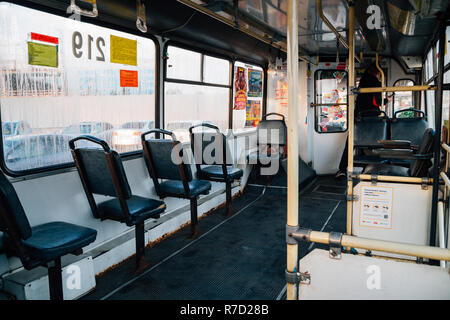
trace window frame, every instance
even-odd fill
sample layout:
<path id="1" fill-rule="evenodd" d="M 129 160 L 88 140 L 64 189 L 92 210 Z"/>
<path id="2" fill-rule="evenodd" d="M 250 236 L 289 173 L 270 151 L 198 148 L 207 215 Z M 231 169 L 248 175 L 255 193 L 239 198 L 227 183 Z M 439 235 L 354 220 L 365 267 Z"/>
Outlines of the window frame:
<path id="1" fill-rule="evenodd" d="M 138 30 L 123 27 L 117 24 L 112 24 L 101 21 L 97 19 L 83 19 L 82 22 L 88 24 L 130 34 L 151 40 L 155 47 L 155 85 L 154 89 L 155 95 L 155 128 L 160 127 L 159 118 L 159 108 L 161 99 L 159 89 L 161 66 L 160 67 L 161 47 L 158 38 L 151 34 L 147 33 L 142 33 Z M 65 172 L 75 170 L 75 162 L 73 161 L 65 163 L 18 171 L 9 169 L 6 163 L 3 145 L 3 128 L 0 128 L 0 167 L 3 172 L 9 176 L 15 178 L 21 178 L 46 176 L 59 174 Z M 6 1 L 6 2 L 40 12 L 66 18 L 65 12 L 56 12 L 53 10 L 46 10 L 46 8 L 39 7 L 22 4 L 18 4 L 13 1 Z M 138 150 L 134 151 L 122 153 L 120 155 L 124 161 L 142 157 L 142 150 Z M 1 112 L 1 104 L 0 107 L 0 123 L 2 123 Z"/>
<path id="2" fill-rule="evenodd" d="M 170 83 L 174 83 L 205 86 L 223 88 L 229 89 L 228 124 L 228 129 L 233 131 L 233 94 L 234 72 L 235 63 L 238 62 L 249 64 L 259 67 L 263 70 L 264 81 L 263 86 L 262 115 L 266 114 L 267 96 L 267 67 L 249 60 L 242 57 L 232 57 L 199 47 L 188 45 L 179 41 L 171 40 L 165 41 L 165 43 L 161 52 L 163 55 L 163 62 L 162 69 L 163 79 L 161 91 L 163 95 L 162 101 L 161 116 L 162 119 L 161 128 L 165 128 L 165 113 L 166 109 L 165 100 L 165 86 L 166 82 Z M 186 50 L 193 51 L 202 54 L 202 62 L 201 67 L 203 70 L 203 59 L 204 55 L 229 61 L 230 65 L 229 71 L 230 73 L 230 80 L 229 85 L 216 84 L 203 81 L 203 71 L 201 70 L 201 81 L 196 81 L 177 79 L 167 77 L 167 62 L 168 60 L 165 55 L 169 46 L 171 46 Z"/>
<path id="3" fill-rule="evenodd" d="M 323 68 L 315 70 L 314 75 L 314 91 L 313 89 L 314 98 L 313 103 L 318 103 L 316 102 L 317 90 L 316 81 L 318 80 L 317 77 L 319 71 L 343 71 L 347 73 L 347 115 L 346 113 L 347 123 L 346 130 L 342 131 L 332 132 L 319 132 L 318 129 L 318 125 L 317 112 L 316 108 L 320 108 L 322 106 L 313 106 L 314 110 L 314 129 L 317 134 L 332 134 L 345 133 L 348 131 L 349 123 L 349 115 L 348 111 L 349 105 L 349 75 L 347 70 L 332 69 L 328 69 Z"/>

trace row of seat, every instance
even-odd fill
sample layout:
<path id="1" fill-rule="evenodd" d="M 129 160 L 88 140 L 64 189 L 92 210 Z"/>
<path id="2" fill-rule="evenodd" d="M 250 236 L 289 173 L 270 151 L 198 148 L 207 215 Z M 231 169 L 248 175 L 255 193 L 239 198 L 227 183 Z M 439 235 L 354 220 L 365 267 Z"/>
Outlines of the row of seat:
<path id="1" fill-rule="evenodd" d="M 418 147 L 421 142 L 426 129 L 429 127 L 424 114 L 423 111 L 412 109 L 414 110 L 409 109 L 405 111 L 413 111 L 422 115 L 420 117 L 408 118 L 397 118 L 396 115 L 405 110 L 402 110 L 395 113 L 394 118 L 390 119 L 383 111 L 381 116 L 367 116 L 363 113 L 361 113 L 355 118 L 354 135 L 354 143 L 355 147 L 365 148 L 363 147 L 373 148 L 380 147 L 379 140 L 407 140 L 411 142 L 411 146 Z"/>
<path id="2" fill-rule="evenodd" d="M 431 166 L 432 150 L 434 142 L 435 132 L 433 129 L 429 128 L 423 111 L 412 109 L 397 111 L 392 119 L 388 118 L 383 111 L 381 116 L 365 116 L 365 114 L 359 114 L 355 119 L 354 143 L 355 149 L 355 156 L 354 158 L 355 164 L 365 165 L 363 173 L 367 174 L 421 177 L 428 175 L 428 170 Z M 397 114 L 405 111 L 413 111 L 421 116 L 412 118 L 398 118 Z"/>
<path id="3" fill-rule="evenodd" d="M 199 195 L 208 193 L 212 187 L 210 181 L 226 182 L 227 215 L 232 214 L 231 199 L 231 183 L 242 177 L 243 173 L 241 169 L 230 167 L 227 163 L 229 152 L 225 137 L 216 126 L 208 124 L 199 124 L 189 129 L 191 137 L 191 148 L 194 154 L 205 154 L 205 150 L 213 141 L 219 145 L 212 153 L 213 161 L 204 157 L 196 157 L 197 175 L 198 179 L 194 179 L 189 165 L 184 159 L 182 145 L 171 132 L 159 129 L 150 130 L 141 135 L 145 162 L 159 198 L 170 197 L 190 199 L 192 238 L 198 235 L 197 200 Z M 133 195 L 130 188 L 120 155 L 109 147 L 105 141 L 91 136 L 80 136 L 70 141 L 69 145 L 86 195 L 94 217 L 103 220 L 107 219 L 124 223 L 128 226 L 135 226 L 136 260 L 136 272 L 141 271 L 147 267 L 145 257 L 144 222 L 150 218 L 158 219 L 166 208 L 165 202 L 159 200 Z M 53 222 L 31 227 L 22 206 L 12 185 L 4 174 L 0 171 L 0 231 L 4 233 L 2 246 L 8 256 L 18 256 L 27 270 L 40 266 L 48 267 L 50 295 L 51 300 L 63 300 L 61 257 L 67 254 L 82 254 L 82 248 L 96 240 L 97 230 L 63 222 Z M 151 134 L 171 136 L 171 139 L 146 139 Z M 97 203 L 95 195 L 108 196 L 108 200 Z M 195 132 L 196 127 L 206 127 L 214 132 Z M 85 146 L 86 142 L 93 143 L 97 147 Z"/>

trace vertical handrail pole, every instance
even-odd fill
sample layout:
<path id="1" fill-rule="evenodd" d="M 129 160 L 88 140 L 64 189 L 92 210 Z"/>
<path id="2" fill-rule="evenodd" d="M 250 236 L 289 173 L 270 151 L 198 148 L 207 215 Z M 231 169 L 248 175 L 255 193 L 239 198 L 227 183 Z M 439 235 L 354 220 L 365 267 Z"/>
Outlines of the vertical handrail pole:
<path id="1" fill-rule="evenodd" d="M 379 64 L 379 55 L 377 51 L 376 56 L 376 66 L 379 71 L 381 74 L 381 87 L 384 88 L 386 87 L 384 71 L 382 69 Z M 384 103 L 385 93 L 383 92 L 380 94 L 382 95 L 381 100 L 381 106 L 380 106 L 383 111 L 387 113 L 387 111 L 385 107 L 384 108 Z"/>
<path id="2" fill-rule="evenodd" d="M 438 206 L 438 217 L 437 221 L 438 225 L 439 243 L 439 247 L 443 249 L 447 248 L 446 247 L 445 238 L 445 233 L 444 212 L 444 203 L 441 201 L 439 201 Z M 440 266 L 443 268 L 447 267 L 446 266 L 446 262 L 442 260 L 440 262 Z"/>
<path id="3" fill-rule="evenodd" d="M 353 160 L 354 136 L 354 103 L 355 105 L 354 95 L 351 89 L 353 89 L 355 85 L 355 79 L 354 75 L 355 73 L 354 56 L 355 52 L 354 47 L 354 4 L 351 0 L 349 3 L 349 32 L 348 36 L 349 42 L 349 87 L 350 85 L 348 116 L 349 121 L 348 126 L 349 131 L 348 138 L 348 174 L 347 197 L 348 195 L 347 204 L 347 225 L 346 230 L 348 235 L 352 235 L 352 222 L 353 200 L 353 181 L 352 179 L 354 167 Z"/>
<path id="4" fill-rule="evenodd" d="M 445 20 L 440 19 L 439 34 L 439 50 L 438 65 L 437 88 L 435 95 L 435 128 L 436 134 L 434 144 L 434 159 L 432 175 L 434 179 L 433 183 L 432 202 L 432 206 L 430 226 L 430 246 L 436 246 L 436 230 L 438 205 L 439 191 L 440 160 L 441 140 L 442 113 L 443 91 L 443 84 L 444 64 L 446 40 L 446 31 Z"/>
<path id="5" fill-rule="evenodd" d="M 299 205 L 299 172 L 298 159 L 299 155 L 298 148 L 298 126 L 297 122 L 298 116 L 298 70 L 299 66 L 298 59 L 298 20 L 297 22 L 298 9 L 297 0 L 288 0 L 287 15 L 288 24 L 287 37 L 287 60 L 288 82 L 288 175 L 287 214 L 287 224 L 290 228 L 298 226 Z M 287 244 L 287 272 L 298 272 L 298 243 L 294 244 Z M 297 286 L 291 283 L 287 283 L 287 300 L 297 300 Z"/>

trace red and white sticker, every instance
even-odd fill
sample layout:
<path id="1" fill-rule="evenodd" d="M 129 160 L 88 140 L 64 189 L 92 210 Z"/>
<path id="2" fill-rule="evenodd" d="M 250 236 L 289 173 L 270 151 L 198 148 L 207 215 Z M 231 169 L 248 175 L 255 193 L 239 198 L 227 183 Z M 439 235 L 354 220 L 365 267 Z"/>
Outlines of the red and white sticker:
<path id="1" fill-rule="evenodd" d="M 39 41 L 54 44 L 59 44 L 59 39 L 56 37 L 40 34 L 31 32 L 31 40 Z"/>

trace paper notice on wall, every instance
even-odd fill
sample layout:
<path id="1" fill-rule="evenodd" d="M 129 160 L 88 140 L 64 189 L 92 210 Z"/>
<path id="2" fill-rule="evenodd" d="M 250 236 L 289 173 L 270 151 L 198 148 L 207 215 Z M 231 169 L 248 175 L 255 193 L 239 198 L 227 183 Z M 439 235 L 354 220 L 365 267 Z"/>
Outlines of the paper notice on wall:
<path id="1" fill-rule="evenodd" d="M 253 69 L 248 69 L 248 80 L 249 84 L 248 89 L 248 97 L 262 97 L 263 88 L 262 87 L 262 81 L 263 77 L 262 75 L 262 71 L 257 70 Z"/>
<path id="2" fill-rule="evenodd" d="M 246 109 L 247 99 L 248 98 L 247 93 L 247 84 L 246 69 L 242 67 L 237 67 L 235 71 L 235 76 L 234 93 L 235 97 L 234 106 L 233 110 L 244 110 Z"/>
<path id="3" fill-rule="evenodd" d="M 261 119 L 261 101 L 257 100 L 249 100 L 247 101 L 246 110 L 246 121 L 245 126 L 248 127 L 256 127 L 260 121 Z"/>
<path id="4" fill-rule="evenodd" d="M 111 63 L 117 63 L 121 64 L 137 66 L 137 41 L 129 39 L 111 35 L 110 38 L 110 55 Z"/>
<path id="5" fill-rule="evenodd" d="M 393 187 L 361 186 L 361 192 L 360 205 L 361 203 L 359 222 L 360 226 L 364 226 L 371 227 L 388 229 L 392 229 L 392 217 L 393 195 Z"/>
<path id="6" fill-rule="evenodd" d="M 120 87 L 138 87 L 138 71 L 124 70 L 120 70 Z"/>
<path id="7" fill-rule="evenodd" d="M 38 43 L 32 42 L 28 42 L 28 62 L 30 65 L 45 66 L 58 68 L 58 47 L 54 45 L 49 45 Z"/>

